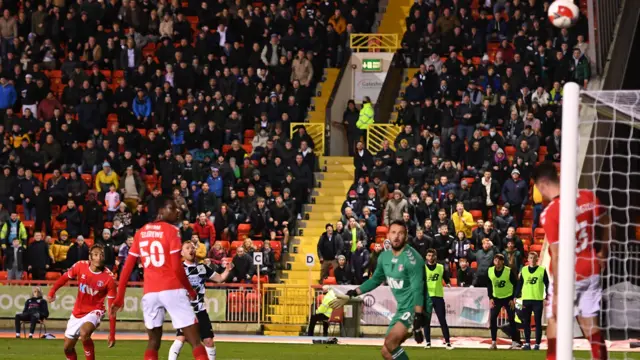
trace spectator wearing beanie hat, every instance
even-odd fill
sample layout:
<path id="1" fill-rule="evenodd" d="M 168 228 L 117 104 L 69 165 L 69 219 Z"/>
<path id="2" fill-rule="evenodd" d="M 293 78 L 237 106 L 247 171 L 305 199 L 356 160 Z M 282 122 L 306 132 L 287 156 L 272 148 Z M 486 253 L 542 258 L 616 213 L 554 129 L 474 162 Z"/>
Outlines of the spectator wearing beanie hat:
<path id="1" fill-rule="evenodd" d="M 408 212 L 408 203 L 402 191 L 398 190 L 394 190 L 393 194 L 393 198 L 388 201 L 384 211 L 384 223 L 387 227 L 394 221 L 402 219 L 402 215 L 404 212 Z"/>

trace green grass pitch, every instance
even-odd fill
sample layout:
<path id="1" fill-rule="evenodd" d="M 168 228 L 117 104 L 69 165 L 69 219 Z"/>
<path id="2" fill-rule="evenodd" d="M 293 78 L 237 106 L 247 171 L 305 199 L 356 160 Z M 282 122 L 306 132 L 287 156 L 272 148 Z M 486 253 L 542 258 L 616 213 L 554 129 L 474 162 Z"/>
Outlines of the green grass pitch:
<path id="1" fill-rule="evenodd" d="M 297 345 L 253 343 L 218 343 L 217 348 L 217 359 L 222 360 L 232 359 L 253 360 L 301 360 L 305 359 L 322 360 L 334 359 L 365 360 L 381 359 L 378 348 L 366 346 L 326 345 Z M 542 360 L 546 356 L 544 351 L 495 350 L 461 349 L 448 350 L 440 349 L 434 349 L 408 348 L 407 353 L 411 359 L 466 360 L 496 359 L 505 360 Z M 59 340 L 0 339 L 0 359 L 7 360 L 57 360 L 63 358 L 62 348 L 63 342 Z M 141 359 L 147 342 L 139 341 L 123 341 L 117 343 L 114 348 L 108 350 L 106 341 L 96 341 L 96 359 Z M 640 353 L 619 353 L 610 353 L 609 359 L 625 360 L 629 359 L 640 360 Z M 160 351 L 160 359 L 167 359 L 167 353 L 171 343 L 164 341 Z M 181 355 L 180 359 L 192 359 L 190 352 L 190 347 L 186 344 Z M 81 344 L 76 347 L 79 359 L 84 359 Z M 584 352 L 576 354 L 577 358 L 588 359 L 590 354 Z"/>

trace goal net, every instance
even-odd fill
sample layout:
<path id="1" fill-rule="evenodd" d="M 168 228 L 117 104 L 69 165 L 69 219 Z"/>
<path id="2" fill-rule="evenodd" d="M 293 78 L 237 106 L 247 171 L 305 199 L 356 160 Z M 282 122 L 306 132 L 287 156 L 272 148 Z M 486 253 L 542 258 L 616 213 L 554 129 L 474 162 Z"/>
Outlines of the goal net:
<path id="1" fill-rule="evenodd" d="M 574 239 L 574 243 L 560 241 L 559 283 L 567 284 L 564 280 L 573 281 L 575 271 L 572 265 L 576 255 L 576 224 L 564 220 L 575 219 L 576 207 L 566 205 L 575 203 L 576 189 L 587 189 L 593 191 L 608 211 L 611 222 L 611 237 L 607 262 L 601 278 L 603 291 L 600 320 L 603 336 L 610 341 L 610 350 L 633 349 L 640 332 L 640 91 L 579 91 L 576 84 L 567 84 L 564 89 L 561 155 L 561 204 L 560 239 Z M 572 316 L 574 307 L 573 288 L 559 288 L 558 309 L 558 359 L 563 359 L 572 348 L 569 344 L 576 327 Z M 596 223 L 594 229 L 596 251 L 602 246 L 602 227 Z M 631 359 L 629 352 L 618 358 Z M 577 359 L 586 357 L 573 354 Z"/>

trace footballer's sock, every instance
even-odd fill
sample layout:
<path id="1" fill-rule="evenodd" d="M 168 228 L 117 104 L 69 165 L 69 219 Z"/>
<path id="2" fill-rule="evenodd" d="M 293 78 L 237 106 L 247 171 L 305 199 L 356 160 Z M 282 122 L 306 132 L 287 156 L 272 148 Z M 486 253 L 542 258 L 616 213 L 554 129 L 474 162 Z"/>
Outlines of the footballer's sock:
<path id="1" fill-rule="evenodd" d="M 598 332 L 591 334 L 589 338 L 590 343 L 591 347 L 592 358 L 596 360 L 607 360 L 607 350 L 605 340 L 603 339 L 600 330 Z"/>
<path id="2" fill-rule="evenodd" d="M 405 351 L 402 347 L 399 347 L 397 348 L 391 352 L 392 358 L 395 360 L 407 360 L 409 359 L 408 356 Z"/>
<path id="3" fill-rule="evenodd" d="M 215 346 L 211 347 L 206 347 L 205 345 L 205 349 L 207 353 L 208 357 L 209 360 L 216 360 L 216 348 Z"/>
<path id="4" fill-rule="evenodd" d="M 95 355 L 94 344 L 92 339 L 89 339 L 82 342 L 86 360 L 95 360 Z"/>
<path id="5" fill-rule="evenodd" d="M 177 360 L 180 353 L 181 349 L 184 344 L 184 343 L 178 340 L 175 340 L 171 346 L 169 351 L 168 360 Z"/>
<path id="6" fill-rule="evenodd" d="M 76 355 L 75 349 L 64 350 L 65 355 L 66 359 L 67 360 L 77 360 L 77 353 Z"/>
<path id="7" fill-rule="evenodd" d="M 195 360 L 208 360 L 209 358 L 206 350 L 204 346 L 203 345 L 199 345 L 199 346 L 193 348 L 192 354 L 193 354 Z"/>
<path id="8" fill-rule="evenodd" d="M 556 360 L 556 338 L 551 338 L 547 339 L 547 351 L 546 360 Z"/>
<path id="9" fill-rule="evenodd" d="M 144 355 L 144 360 L 158 360 L 158 351 L 156 350 L 150 349 L 146 349 Z"/>

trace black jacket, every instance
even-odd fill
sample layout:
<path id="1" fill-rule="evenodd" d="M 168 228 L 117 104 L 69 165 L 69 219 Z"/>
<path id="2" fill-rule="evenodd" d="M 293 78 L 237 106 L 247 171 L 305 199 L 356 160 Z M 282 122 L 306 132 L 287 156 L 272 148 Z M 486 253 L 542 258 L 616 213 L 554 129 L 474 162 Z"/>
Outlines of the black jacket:
<path id="1" fill-rule="evenodd" d="M 44 319 L 48 318 L 49 314 L 48 306 L 47 301 L 40 297 L 32 297 L 25 302 L 24 308 L 22 314 L 38 314 L 39 319 Z"/>
<path id="2" fill-rule="evenodd" d="M 67 260 L 70 265 L 82 260 L 89 260 L 89 248 L 87 244 L 83 242 L 82 246 L 79 246 L 78 243 L 73 243 L 75 244 L 71 245 L 67 253 Z"/>
<path id="3" fill-rule="evenodd" d="M 334 232 L 331 241 L 325 231 L 321 236 L 317 246 L 318 258 L 329 261 L 335 260 L 337 256 L 341 254 L 344 247 L 344 243 L 342 237 L 338 234 Z"/>
<path id="4" fill-rule="evenodd" d="M 39 241 L 35 241 L 30 244 L 27 249 L 27 265 L 32 266 L 32 268 L 41 269 L 45 269 L 45 266 L 50 264 L 51 260 L 49 256 L 49 247 L 47 243 L 43 240 Z"/>
<path id="5" fill-rule="evenodd" d="M 25 267 L 24 263 L 26 259 L 26 249 L 22 246 L 17 247 L 17 258 L 15 252 L 13 245 L 4 250 L 6 256 L 5 263 L 5 268 L 8 270 L 13 268 L 14 261 L 17 261 L 17 267 L 18 271 L 24 271 Z"/>

